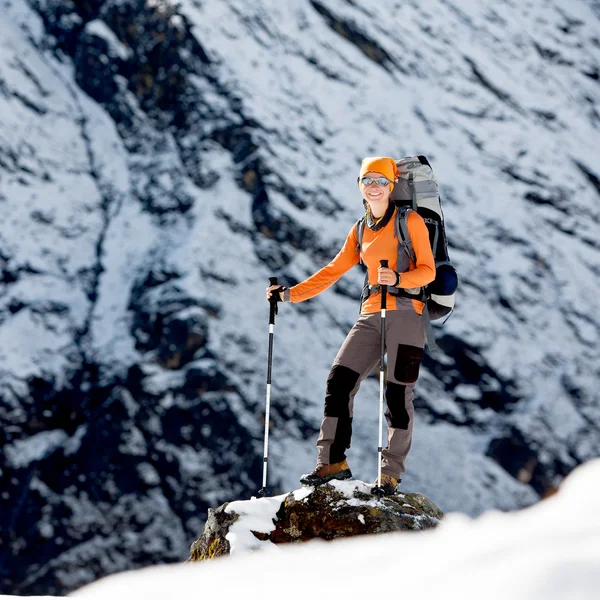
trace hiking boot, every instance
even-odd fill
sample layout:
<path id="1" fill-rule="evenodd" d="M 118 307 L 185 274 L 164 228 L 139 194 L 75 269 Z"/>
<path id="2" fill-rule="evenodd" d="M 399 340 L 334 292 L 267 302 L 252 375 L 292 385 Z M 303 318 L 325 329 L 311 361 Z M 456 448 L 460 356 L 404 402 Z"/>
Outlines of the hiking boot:
<path id="1" fill-rule="evenodd" d="M 379 487 L 377 478 L 373 484 L 372 493 L 378 495 L 390 495 L 394 494 L 398 485 L 401 480 L 387 474 L 381 474 L 381 484 Z"/>
<path id="2" fill-rule="evenodd" d="M 320 485 L 332 480 L 345 480 L 353 477 L 346 460 L 341 462 L 330 464 L 317 464 L 312 473 L 302 475 L 300 481 L 303 485 L 312 486 Z"/>

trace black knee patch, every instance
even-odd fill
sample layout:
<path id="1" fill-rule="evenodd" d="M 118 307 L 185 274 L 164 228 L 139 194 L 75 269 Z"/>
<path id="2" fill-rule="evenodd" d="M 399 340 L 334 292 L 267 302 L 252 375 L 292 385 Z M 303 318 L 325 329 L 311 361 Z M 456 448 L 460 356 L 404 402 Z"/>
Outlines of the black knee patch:
<path id="1" fill-rule="evenodd" d="M 418 378 L 420 365 L 424 357 L 424 352 L 423 348 L 407 345 L 399 344 L 394 371 L 394 377 L 397 381 L 408 384 L 415 383 Z"/>
<path id="2" fill-rule="evenodd" d="M 385 414 L 388 426 L 397 429 L 407 430 L 409 425 L 410 419 L 405 403 L 405 399 L 406 385 L 394 383 L 388 381 L 386 392 L 386 400 L 388 408 Z"/>
<path id="3" fill-rule="evenodd" d="M 359 378 L 359 374 L 351 369 L 340 365 L 335 365 L 330 372 L 327 382 L 325 402 L 325 416 L 343 418 L 349 418 L 350 414 L 349 409 L 350 395 L 356 384 Z"/>

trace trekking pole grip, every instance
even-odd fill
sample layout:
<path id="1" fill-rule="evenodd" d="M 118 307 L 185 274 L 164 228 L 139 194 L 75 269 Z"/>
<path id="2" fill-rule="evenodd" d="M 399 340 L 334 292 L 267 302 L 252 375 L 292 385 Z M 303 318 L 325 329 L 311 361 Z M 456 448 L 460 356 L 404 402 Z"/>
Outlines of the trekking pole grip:
<path id="1" fill-rule="evenodd" d="M 271 296 L 269 301 L 270 303 L 270 309 L 269 324 L 274 325 L 275 320 L 275 316 L 277 313 L 277 308 L 278 296 L 279 292 L 274 291 Z M 270 286 L 278 285 L 277 277 L 269 277 Z"/>
<path id="2" fill-rule="evenodd" d="M 385 311 L 386 307 L 387 285 L 381 285 L 381 309 Z M 380 266 L 383 268 L 389 268 L 387 259 L 381 259 L 380 262 Z"/>

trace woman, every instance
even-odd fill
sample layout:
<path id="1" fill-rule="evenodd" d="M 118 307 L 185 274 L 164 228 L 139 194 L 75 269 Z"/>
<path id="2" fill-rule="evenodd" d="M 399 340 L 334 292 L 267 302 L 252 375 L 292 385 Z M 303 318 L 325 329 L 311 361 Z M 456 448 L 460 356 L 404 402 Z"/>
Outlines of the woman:
<path id="1" fill-rule="evenodd" d="M 304 281 L 289 289 L 274 285 L 267 288 L 267 300 L 276 292 L 284 302 L 300 302 L 315 296 L 329 287 L 362 258 L 368 270 L 369 295 L 363 299 L 360 315 L 337 354 L 327 381 L 324 415 L 317 444 L 317 464 L 313 472 L 302 476 L 300 482 L 306 485 L 318 485 L 334 479 L 347 479 L 352 477 L 344 452 L 351 445 L 353 401 L 361 383 L 379 362 L 381 337 L 381 285 L 388 286 L 386 321 L 387 383 L 385 396 L 387 405 L 388 447 L 382 451 L 381 487 L 387 495 L 394 492 L 405 469 L 405 461 L 411 446 L 413 423 L 413 390 L 424 354 L 425 334 L 422 316 L 423 303 L 402 295 L 404 290 L 425 286 L 435 279 L 435 264 L 425 223 L 415 210 L 408 213 L 407 224 L 416 257 L 416 265 L 406 257 L 406 268 L 398 267 L 398 240 L 395 233 L 396 206 L 389 199 L 398 175 L 395 161 L 388 157 L 367 157 L 362 162 L 358 181 L 366 209 L 366 219 L 360 252 L 358 246 L 356 225 L 351 229 L 342 248 L 332 262 Z M 388 259 L 389 268 L 380 267 L 380 259 Z"/>

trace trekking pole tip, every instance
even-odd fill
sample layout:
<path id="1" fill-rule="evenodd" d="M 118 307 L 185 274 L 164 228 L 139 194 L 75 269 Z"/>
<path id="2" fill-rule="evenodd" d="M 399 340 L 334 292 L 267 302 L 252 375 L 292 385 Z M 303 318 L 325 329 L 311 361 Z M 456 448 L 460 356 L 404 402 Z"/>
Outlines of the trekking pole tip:
<path id="1" fill-rule="evenodd" d="M 372 489 L 372 494 L 377 496 L 382 497 L 386 495 L 382 487 L 378 486 L 374 486 Z"/>

